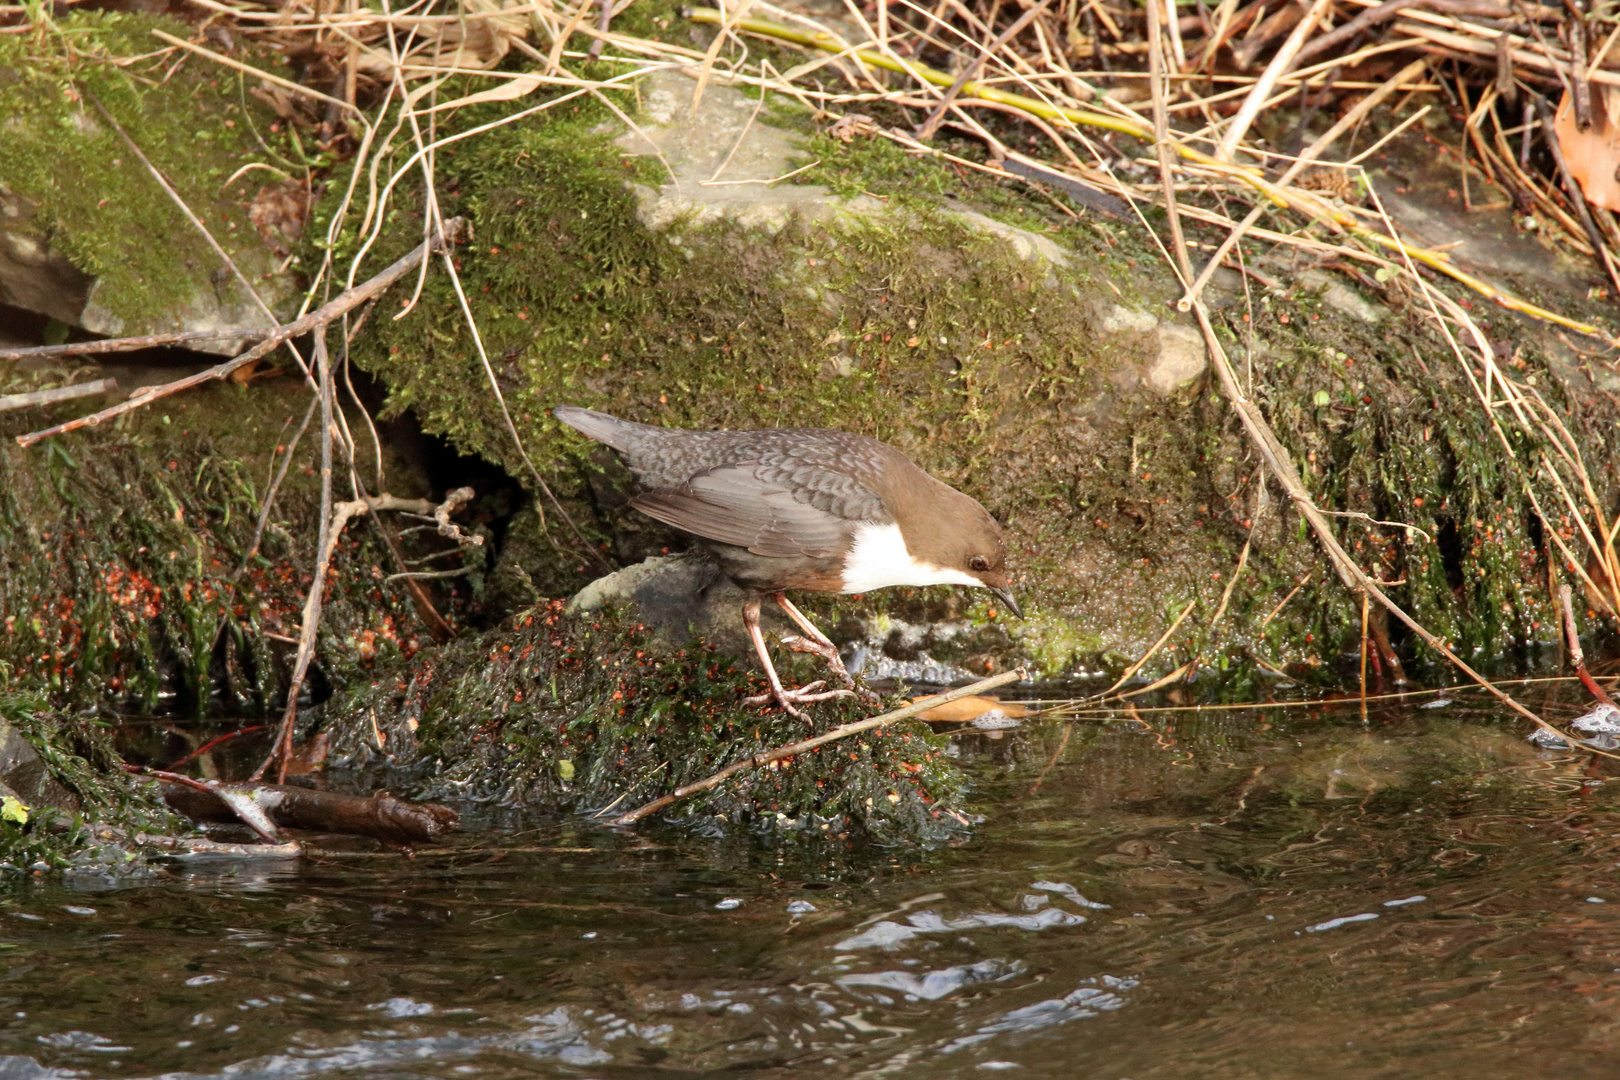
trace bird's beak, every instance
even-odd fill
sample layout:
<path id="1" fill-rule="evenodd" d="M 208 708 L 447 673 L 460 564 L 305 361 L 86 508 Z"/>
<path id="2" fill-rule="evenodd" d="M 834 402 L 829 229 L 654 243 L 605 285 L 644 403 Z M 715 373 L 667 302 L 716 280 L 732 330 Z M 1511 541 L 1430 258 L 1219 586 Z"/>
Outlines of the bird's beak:
<path id="1" fill-rule="evenodd" d="M 994 595 L 1018 618 L 1023 618 L 1023 614 L 1019 605 L 1008 588 L 1003 587 L 985 586 Z"/>

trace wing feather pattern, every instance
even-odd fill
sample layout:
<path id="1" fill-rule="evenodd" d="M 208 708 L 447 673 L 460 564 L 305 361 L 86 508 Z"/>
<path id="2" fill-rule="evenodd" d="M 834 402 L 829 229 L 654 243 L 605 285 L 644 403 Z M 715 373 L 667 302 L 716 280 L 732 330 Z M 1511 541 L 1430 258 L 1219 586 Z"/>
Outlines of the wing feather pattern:
<path id="1" fill-rule="evenodd" d="M 842 552 L 852 521 L 888 522 L 889 516 L 880 498 L 847 475 L 797 460 L 790 463 L 743 462 L 702 471 L 675 488 L 641 494 L 631 500 L 632 507 L 681 530 L 769 557 L 828 557 Z"/>

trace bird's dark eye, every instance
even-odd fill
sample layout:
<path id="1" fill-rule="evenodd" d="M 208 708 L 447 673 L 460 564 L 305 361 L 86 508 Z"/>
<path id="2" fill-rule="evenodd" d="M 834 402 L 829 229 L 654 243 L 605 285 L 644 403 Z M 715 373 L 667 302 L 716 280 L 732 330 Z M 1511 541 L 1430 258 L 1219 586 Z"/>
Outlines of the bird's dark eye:
<path id="1" fill-rule="evenodd" d="M 972 570 L 981 572 L 989 569 L 989 564 L 987 559 L 982 556 L 975 556 L 970 559 L 969 565 Z"/>

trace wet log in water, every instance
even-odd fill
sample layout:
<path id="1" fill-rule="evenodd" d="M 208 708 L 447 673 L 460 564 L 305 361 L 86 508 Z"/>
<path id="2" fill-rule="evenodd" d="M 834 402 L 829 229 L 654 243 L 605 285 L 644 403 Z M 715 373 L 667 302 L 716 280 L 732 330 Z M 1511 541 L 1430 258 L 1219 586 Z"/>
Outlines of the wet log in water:
<path id="1" fill-rule="evenodd" d="M 433 842 L 457 827 L 458 815 L 454 809 L 440 804 L 405 802 L 382 790 L 366 798 L 288 785 L 248 783 L 196 786 L 160 779 L 163 797 L 171 808 L 197 821 L 243 821 L 244 804 L 250 803 L 275 825 L 327 832 L 366 836 L 397 844 Z"/>

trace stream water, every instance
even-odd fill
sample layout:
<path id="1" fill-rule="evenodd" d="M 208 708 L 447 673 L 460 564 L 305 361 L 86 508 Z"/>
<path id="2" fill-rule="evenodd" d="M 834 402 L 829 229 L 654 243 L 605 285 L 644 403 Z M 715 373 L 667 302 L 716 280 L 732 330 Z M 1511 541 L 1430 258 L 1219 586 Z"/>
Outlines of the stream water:
<path id="1" fill-rule="evenodd" d="M 15 883 L 0 891 L 0 1077 L 765 1077 L 769 1076 L 1040 1077 L 1604 1077 L 1620 1074 L 1620 789 L 1604 762 L 1530 746 L 1523 723 L 1463 693 L 1361 713 L 1353 704 L 1269 711 L 1151 712 L 956 738 L 985 819 L 962 844 L 939 850 L 845 850 L 614 831 L 582 822 L 484 821 L 446 847 L 416 854 L 334 849 L 283 862 L 188 862 L 163 879 Z M 1580 712 L 1528 686 L 1514 692 L 1554 717 Z"/>

